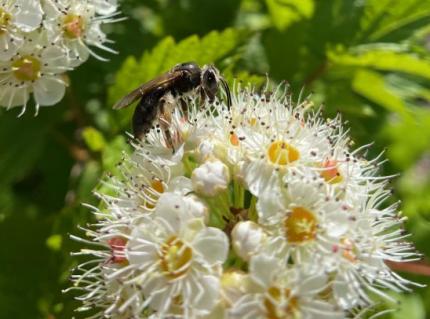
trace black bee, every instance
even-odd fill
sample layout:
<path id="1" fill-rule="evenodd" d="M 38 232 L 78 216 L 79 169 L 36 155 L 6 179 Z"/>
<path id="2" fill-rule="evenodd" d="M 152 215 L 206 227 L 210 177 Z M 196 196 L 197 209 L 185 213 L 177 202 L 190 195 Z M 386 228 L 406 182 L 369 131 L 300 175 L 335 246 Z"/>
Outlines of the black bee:
<path id="1" fill-rule="evenodd" d="M 183 94 L 196 90 L 200 93 L 202 100 L 208 98 L 209 102 L 213 102 L 218 91 L 220 82 L 224 88 L 227 99 L 227 105 L 230 109 L 231 103 L 231 96 L 229 88 L 226 82 L 220 75 L 218 70 L 213 65 L 205 65 L 202 69 L 195 62 L 188 62 L 176 65 L 173 69 L 142 85 L 124 97 L 114 105 L 113 109 L 120 109 L 128 106 L 140 98 L 140 101 L 135 109 L 132 121 L 133 134 L 135 138 L 140 139 L 147 133 L 152 126 L 155 119 L 160 118 L 159 123 L 164 132 L 166 142 L 169 147 L 173 148 L 173 142 L 168 129 L 171 121 L 171 110 L 179 101 L 185 114 L 187 107 L 182 97 Z"/>

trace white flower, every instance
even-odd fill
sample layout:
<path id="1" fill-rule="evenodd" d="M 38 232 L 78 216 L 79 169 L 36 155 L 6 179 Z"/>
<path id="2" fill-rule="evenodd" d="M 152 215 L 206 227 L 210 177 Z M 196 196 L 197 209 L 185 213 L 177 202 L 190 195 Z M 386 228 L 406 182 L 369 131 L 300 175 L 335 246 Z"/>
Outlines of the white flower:
<path id="1" fill-rule="evenodd" d="M 68 56 L 73 66 L 76 66 L 86 61 L 90 54 L 102 61 L 107 61 L 107 59 L 101 56 L 89 47 L 94 46 L 102 50 L 112 53 L 118 53 L 105 45 L 109 41 L 101 28 L 102 23 L 111 23 L 119 20 L 111 18 L 117 14 L 113 14 L 106 16 L 96 16 L 96 8 L 87 0 L 72 0 L 67 3 L 56 2 L 52 2 L 49 10 L 50 14 L 44 22 L 44 26 L 48 31 L 49 37 L 51 41 L 61 43 L 68 51 Z"/>
<path id="2" fill-rule="evenodd" d="M 193 187 L 196 192 L 205 196 L 215 196 L 221 192 L 226 190 L 230 180 L 230 176 L 228 167 L 225 164 L 218 160 L 213 160 L 215 161 L 208 160 L 193 171 L 191 179 L 192 179 Z"/>
<path id="3" fill-rule="evenodd" d="M 291 258 L 299 264 L 306 263 L 317 263 L 325 271 L 335 277 L 333 284 L 335 298 L 343 308 L 350 309 L 357 305 L 364 306 L 368 301 L 366 290 L 378 291 L 372 287 L 375 282 L 382 286 L 399 291 L 412 283 L 397 276 L 385 265 L 384 260 L 400 261 L 403 259 L 416 258 L 413 248 L 407 243 L 401 243 L 402 232 L 397 231 L 387 234 L 387 230 L 393 229 L 400 223 L 395 214 L 395 205 L 380 211 L 371 206 L 377 201 L 385 198 L 389 192 L 381 188 L 364 202 L 353 202 L 356 206 L 340 198 L 335 189 L 323 182 L 324 179 L 312 172 L 307 176 L 294 175 L 290 177 L 284 176 L 282 190 L 275 188 L 262 193 L 257 203 L 259 221 L 272 238 L 271 243 L 261 250 L 269 250 L 287 260 Z M 386 236 L 395 239 L 395 244 L 390 241 L 385 242 Z M 388 295 L 378 292 L 389 299 Z M 396 254 L 401 251 L 401 257 Z"/>
<path id="4" fill-rule="evenodd" d="M 273 94 L 265 93 L 259 95 L 249 88 L 234 95 L 231 110 L 218 101 L 201 106 L 198 96 L 191 94 L 188 107 L 188 118 L 178 107 L 173 111 L 170 131 L 173 143 L 166 143 L 164 132 L 156 125 L 147 134 L 145 140 L 131 143 L 135 148 L 132 156 L 126 156 L 117 176 L 108 177 L 102 184 L 109 187 L 99 192 L 103 208 L 92 208 L 99 218 L 93 230 L 86 230 L 91 239 L 79 241 L 101 245 L 100 249 L 81 250 L 93 257 L 80 268 L 83 272 L 73 277 L 80 290 L 84 309 L 95 307 L 104 315 L 114 318 L 189 319 L 346 318 L 375 305 L 374 294 L 392 301 L 387 291 L 408 291 L 413 283 L 400 277 L 386 265 L 386 261 L 399 262 L 418 260 L 417 255 L 402 228 L 404 220 L 397 211 L 397 205 L 383 205 L 390 193 L 386 188 L 389 178 L 376 175 L 380 157 L 367 161 L 361 154 L 368 146 L 350 150 L 350 141 L 339 117 L 325 121 L 316 113 L 307 114 L 309 102 L 294 106 L 279 86 Z"/>
<path id="5" fill-rule="evenodd" d="M 62 75 L 68 69 L 68 61 L 65 52 L 61 47 L 47 43 L 44 38 L 44 33 L 35 33 L 28 36 L 27 43 L 18 49 L 17 53 L 7 61 L 0 63 L 0 105 L 9 108 L 18 106 L 22 106 L 24 112 L 31 93 L 33 94 L 36 104 L 36 113 L 40 106 L 50 106 L 59 102 L 63 97 L 65 92 L 66 82 Z"/>
<path id="6" fill-rule="evenodd" d="M 329 319 L 340 318 L 344 318 L 344 314 L 336 309 L 333 305 L 319 297 L 319 294 L 327 288 L 328 277 L 322 272 L 317 272 L 316 267 L 311 271 L 298 268 L 287 269 L 278 259 L 265 255 L 257 255 L 251 259 L 250 266 L 250 278 L 256 285 L 252 288 L 233 304 L 230 310 L 230 318 L 256 319 L 277 318 L 301 318 L 305 319 L 318 318 L 325 318 Z"/>
<path id="7" fill-rule="evenodd" d="M 194 314 L 201 315 L 208 314 L 214 307 L 219 297 L 220 278 L 220 267 L 227 257 L 228 245 L 228 240 L 226 236 L 221 230 L 205 226 L 202 218 L 195 217 L 201 213 L 182 203 L 173 203 L 173 209 L 167 201 L 165 205 L 158 205 L 152 222 L 142 224 L 133 230 L 127 248 L 127 254 L 130 265 L 135 267 L 137 275 L 131 282 L 141 285 L 146 304 L 162 315 L 173 315 L 178 312 L 186 318 L 192 318 Z"/>
<path id="8" fill-rule="evenodd" d="M 39 27 L 42 20 L 42 15 L 43 13 L 39 1 L 11 0 L 0 0 L 0 61 L 6 61 L 16 54 L 19 47 L 23 44 L 24 32 L 30 32 Z"/>

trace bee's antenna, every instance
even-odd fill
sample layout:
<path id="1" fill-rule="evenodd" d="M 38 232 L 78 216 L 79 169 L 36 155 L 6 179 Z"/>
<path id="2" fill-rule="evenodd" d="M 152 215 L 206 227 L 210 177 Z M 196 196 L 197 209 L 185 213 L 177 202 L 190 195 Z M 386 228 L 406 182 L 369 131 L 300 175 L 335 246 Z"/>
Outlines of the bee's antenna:
<path id="1" fill-rule="evenodd" d="M 232 101 L 230 89 L 227 83 L 224 78 L 221 77 L 220 80 L 224 88 L 227 98 L 227 106 L 229 110 L 230 110 L 232 103 Z"/>

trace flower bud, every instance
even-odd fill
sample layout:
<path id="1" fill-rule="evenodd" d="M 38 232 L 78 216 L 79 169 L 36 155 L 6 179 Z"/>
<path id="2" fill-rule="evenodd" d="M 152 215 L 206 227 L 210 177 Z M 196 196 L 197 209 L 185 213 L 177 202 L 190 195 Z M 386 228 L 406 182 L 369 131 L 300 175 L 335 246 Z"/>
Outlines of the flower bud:
<path id="1" fill-rule="evenodd" d="M 205 196 L 216 196 L 221 192 L 227 189 L 230 178 L 229 170 L 227 166 L 219 160 L 213 161 L 208 161 L 203 164 L 194 170 L 191 177 L 194 190 L 198 193 Z"/>
<path id="2" fill-rule="evenodd" d="M 259 225 L 251 221 L 243 221 L 235 225 L 232 232 L 232 243 L 234 250 L 239 257 L 246 261 L 249 261 L 250 257 L 258 251 L 261 244 L 265 236 L 263 231 Z"/>

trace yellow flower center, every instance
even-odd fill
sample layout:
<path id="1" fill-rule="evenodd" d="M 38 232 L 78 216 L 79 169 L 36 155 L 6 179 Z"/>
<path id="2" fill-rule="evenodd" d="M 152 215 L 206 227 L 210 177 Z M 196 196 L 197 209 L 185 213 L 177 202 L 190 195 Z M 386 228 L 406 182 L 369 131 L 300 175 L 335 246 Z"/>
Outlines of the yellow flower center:
<path id="1" fill-rule="evenodd" d="M 85 30 L 85 24 L 84 19 L 79 15 L 69 14 L 64 17 L 63 22 L 63 28 L 65 36 L 69 38 L 74 39 L 78 38 L 82 36 Z"/>
<path id="2" fill-rule="evenodd" d="M 264 299 L 264 306 L 266 313 L 266 319 L 292 319 L 296 317 L 295 315 L 298 309 L 298 299 L 291 295 L 291 291 L 285 288 L 281 289 L 277 287 L 273 286 L 267 290 L 266 295 Z"/>
<path id="3" fill-rule="evenodd" d="M 158 179 L 154 178 L 151 182 L 151 188 L 144 191 L 146 195 L 147 199 L 145 199 L 144 204 L 143 204 L 146 208 L 151 209 L 155 207 L 155 203 L 158 199 L 159 195 L 157 194 L 160 194 L 164 192 L 164 187 L 162 181 Z"/>
<path id="4" fill-rule="evenodd" d="M 324 170 L 322 170 L 320 174 L 325 180 L 327 182 L 331 184 L 334 184 L 342 182 L 343 178 L 339 171 L 337 167 L 337 161 L 335 160 L 325 160 L 327 161 L 323 162 L 321 166 Z"/>
<path id="5" fill-rule="evenodd" d="M 32 56 L 25 56 L 13 62 L 12 68 L 14 75 L 18 80 L 23 81 L 33 81 L 37 79 L 41 76 L 41 64 L 39 60 Z"/>
<path id="6" fill-rule="evenodd" d="M 162 270 L 169 279 L 174 279 L 186 274 L 191 265 L 192 253 L 192 249 L 184 244 L 183 241 L 175 236 L 171 236 L 161 247 L 160 256 L 160 266 Z"/>
<path id="7" fill-rule="evenodd" d="M 291 243 L 300 243 L 311 240 L 315 239 L 317 231 L 317 220 L 314 214 L 310 211 L 302 207 L 294 207 L 285 219 L 284 222 L 285 233 L 288 241 Z"/>
<path id="8" fill-rule="evenodd" d="M 270 162 L 274 164 L 281 165 L 285 166 L 299 159 L 300 155 L 299 151 L 294 147 L 290 145 L 284 141 L 276 141 L 271 143 L 267 151 L 267 155 Z"/>
<path id="9" fill-rule="evenodd" d="M 0 8 L 0 35 L 4 33 L 7 29 L 8 25 L 9 26 L 12 16 L 4 10 L 5 9 Z"/>

